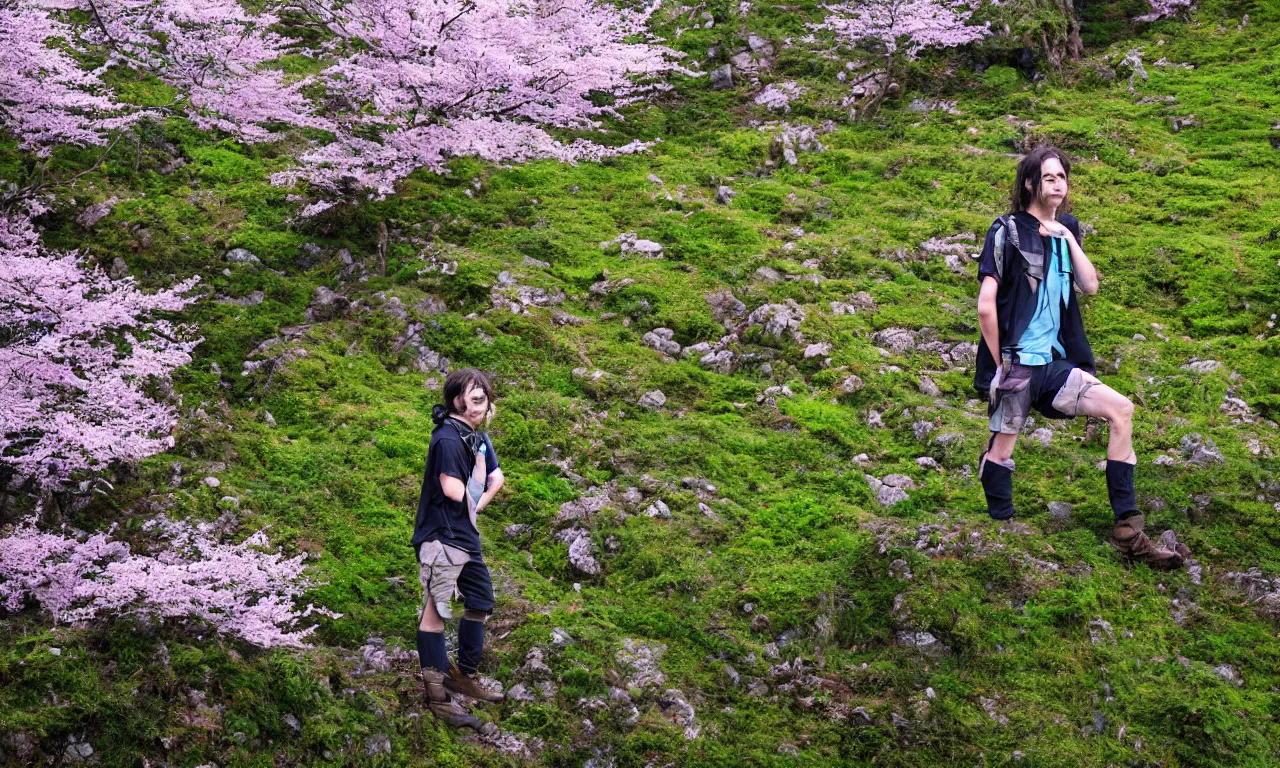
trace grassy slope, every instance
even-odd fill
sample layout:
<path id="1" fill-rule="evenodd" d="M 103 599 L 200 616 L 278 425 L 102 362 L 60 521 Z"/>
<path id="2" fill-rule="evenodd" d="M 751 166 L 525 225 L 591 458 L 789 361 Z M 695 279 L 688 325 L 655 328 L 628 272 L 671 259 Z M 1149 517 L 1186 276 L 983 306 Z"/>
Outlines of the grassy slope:
<path id="1" fill-rule="evenodd" d="M 2 620 L 11 641 L 0 654 L 0 729 L 27 734 L 43 754 L 58 754 L 69 735 L 88 737 L 103 764 L 238 764 L 496 764 L 508 759 L 424 722 L 411 667 L 355 677 L 357 650 L 370 634 L 409 648 L 419 595 L 408 540 L 436 392 L 391 348 L 406 326 L 374 294 L 397 297 L 425 327 L 423 341 L 455 362 L 496 370 L 503 395 L 493 433 L 510 488 L 482 523 L 500 594 L 488 673 L 508 683 L 527 651 L 563 627 L 575 642 L 547 652 L 558 692 L 549 700 L 494 709 L 504 729 L 546 740 L 541 762 L 568 766 L 604 750 L 620 764 L 1005 764 L 1020 750 L 1032 765 L 1268 765 L 1277 760 L 1277 630 L 1215 578 L 1253 565 L 1280 572 L 1273 452 L 1280 449 L 1274 425 L 1232 422 L 1219 408 L 1228 389 L 1273 417 L 1280 402 L 1276 333 L 1266 322 L 1280 303 L 1274 186 L 1280 155 L 1267 143 L 1280 77 L 1280 20 L 1256 4 L 1246 31 L 1210 8 L 1195 26 L 1164 25 L 1092 53 L 1101 62 L 1143 47 L 1151 77 L 1132 97 L 1123 85 L 1034 86 L 1004 67 L 963 84 L 956 116 L 891 108 L 877 124 L 840 127 L 794 168 L 763 170 L 771 134 L 738 124 L 753 115 L 742 92 L 714 93 L 698 82 L 632 120 L 630 131 L 668 137 L 653 153 L 599 165 L 532 164 L 504 171 L 460 161 L 451 177 L 414 177 L 399 196 L 319 232 L 290 224 L 284 194 L 264 181 L 285 159 L 168 127 L 191 163 L 168 177 L 147 170 L 148 155 L 118 157 L 79 199 L 127 198 L 90 238 L 68 221 L 51 221 L 50 239 L 108 260 L 120 254 L 140 276 L 200 273 L 220 295 L 267 294 L 258 307 L 203 302 L 192 312 L 207 340 L 178 382 L 187 410 L 179 446 L 70 522 L 89 528 L 140 521 L 159 502 L 176 514 L 213 518 L 225 494 L 239 497 L 244 530 L 270 524 L 275 543 L 318 554 L 318 601 L 346 615 L 322 626 L 314 652 L 259 654 L 163 628 L 52 629 L 31 613 Z M 971 469 L 986 431 L 965 372 L 922 354 L 883 360 L 869 338 L 882 327 L 935 328 L 943 341 L 976 341 L 974 268 L 954 276 L 938 258 L 903 263 L 884 256 L 932 237 L 986 230 L 1011 176 L 1010 148 L 1030 132 L 1077 154 L 1075 212 L 1097 231 L 1084 244 L 1104 276 L 1100 295 L 1082 301 L 1106 382 L 1135 399 L 1139 497 L 1167 502 L 1147 524 L 1176 530 L 1205 564 L 1204 584 L 1121 565 L 1104 543 L 1111 519 L 1100 471 L 1106 427 L 1087 437 L 1084 422 L 1060 424 L 1051 445 L 1020 444 L 1016 482 L 1021 524 L 1000 528 L 987 520 Z M 664 325 L 684 344 L 719 338 L 703 294 L 729 287 L 749 306 L 791 298 L 806 307 L 805 340 L 833 342 L 831 370 L 802 358 L 803 346 L 748 334 L 736 350 L 775 353 L 772 377 L 748 367 L 728 377 L 660 358 L 639 336 Z M 311 325 L 296 343 L 308 350 L 271 382 L 237 373 L 259 342 L 299 323 L 314 285 L 337 286 L 342 263 L 331 252 L 305 268 L 296 262 L 304 241 L 369 255 L 377 217 L 402 230 L 391 246 L 390 275 L 343 288 L 363 305 L 349 320 Z M 560 505 L 597 483 L 640 487 L 642 474 L 657 478 L 673 519 L 601 515 L 591 523 L 605 573 L 596 579 L 574 574 L 550 523 Z M 688 742 L 655 703 L 661 690 L 636 691 L 639 726 L 579 707 L 617 682 L 623 637 L 667 645 L 661 668 L 695 707 L 703 735 Z M 521 283 L 564 290 L 584 326 L 556 326 L 548 313 L 489 312 L 489 288 L 505 268 Z M 764 645 L 784 637 L 781 654 L 835 684 L 747 695 L 747 678 L 771 679 Z M 1214 439 L 1228 464 L 1208 469 L 1151 466 L 1189 431 Z M 833 77 L 786 53 L 778 75 L 814 89 L 792 119 L 821 118 Z M 868 453 L 876 476 L 902 471 L 922 485 L 907 502 L 881 509 L 852 457 Z M 666 260 L 619 259 L 596 245 L 628 229 L 665 244 Z M 460 245 L 458 275 L 424 274 L 412 236 Z M 905 627 L 937 635 L 952 653 L 937 661 L 893 644 Z M 762 283 L 751 275 L 762 264 L 793 274 L 818 258 L 825 283 Z M 228 246 L 247 246 L 280 273 L 212 264 Z M 951 448 L 915 440 L 910 425 L 921 418 L 966 438 Z M 832 317 L 826 304 L 867 290 L 879 311 Z M 717 521 L 704 516 L 682 477 L 707 478 Z M 687 51 L 731 36 L 730 23 L 680 39 Z M 636 282 L 599 300 L 586 289 L 606 274 Z M 795 15 L 764 9 L 752 29 L 798 27 Z M 919 538 L 968 542 L 943 557 L 920 554 Z M 664 411 L 646 414 L 632 404 L 654 387 L 669 397 Z M 1223 361 L 1221 371 L 1197 376 L 1178 367 L 1194 357 Z M 1091 643 L 1089 621 L 1102 618 L 1114 627 L 1116 642 Z M 1193 113 L 1204 126 L 1171 134 L 1165 117 Z M 786 383 L 796 397 L 756 405 L 765 386 Z M 426 318 L 413 305 L 433 295 L 455 310 Z M 715 184 L 726 178 L 739 194 L 728 208 L 713 203 Z M 599 386 L 570 377 L 579 365 L 613 374 Z M 944 391 L 940 405 L 916 389 L 926 370 Z M 1053 499 L 1076 505 L 1067 525 L 1046 514 Z M 1161 56 L 1197 64 L 1195 71 L 1151 66 Z M 1138 96 L 1168 94 L 1178 105 L 1136 105 Z M 840 379 L 855 372 L 867 385 L 842 396 Z M 389 735 L 392 753 L 367 754 L 376 734 Z M 863 706 L 875 725 L 833 716 Z M 1212 669 L 1230 663 L 1244 683 L 1229 684 Z M 524 540 L 501 533 L 512 522 L 533 526 Z M 221 461 L 220 490 L 198 484 Z M 792 250 L 783 249 L 791 226 L 808 231 Z M 771 625 L 752 632 L 748 601 Z M 186 482 L 171 486 L 171 462 L 185 464 Z M 895 559 L 909 564 L 911 580 L 889 575 Z M 150 248 L 136 247 L 138 223 L 154 235 Z M 944 471 L 919 469 L 917 456 L 934 456 Z M 868 410 L 883 411 L 885 430 L 867 426 Z M 743 674 L 744 686 L 729 685 L 723 664 Z"/>

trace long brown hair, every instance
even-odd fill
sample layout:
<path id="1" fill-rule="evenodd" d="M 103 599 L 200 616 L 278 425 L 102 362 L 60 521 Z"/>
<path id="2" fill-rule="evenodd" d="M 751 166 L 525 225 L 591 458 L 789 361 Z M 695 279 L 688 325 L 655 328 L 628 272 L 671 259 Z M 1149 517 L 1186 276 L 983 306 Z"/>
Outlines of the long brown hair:
<path id="1" fill-rule="evenodd" d="M 1032 150 L 1019 162 L 1010 198 L 1010 212 L 1025 211 L 1038 196 L 1042 178 L 1042 163 L 1049 158 L 1055 158 L 1060 162 L 1070 183 L 1071 163 L 1065 153 L 1053 146 L 1044 146 Z M 1059 213 L 1070 212 L 1070 199 L 1069 194 L 1058 208 Z"/>

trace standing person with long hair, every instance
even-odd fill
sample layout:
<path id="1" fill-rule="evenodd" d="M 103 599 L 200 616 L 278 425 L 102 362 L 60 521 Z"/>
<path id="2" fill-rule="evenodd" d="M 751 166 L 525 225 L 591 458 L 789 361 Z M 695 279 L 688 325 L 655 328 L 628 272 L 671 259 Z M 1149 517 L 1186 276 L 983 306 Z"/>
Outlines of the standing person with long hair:
<path id="1" fill-rule="evenodd" d="M 477 517 L 503 486 L 504 476 L 489 437 L 482 431 L 495 412 L 493 388 L 486 374 L 472 367 L 450 372 L 443 387 L 443 402 L 432 408 L 433 427 L 412 540 L 418 559 L 424 598 L 417 634 L 417 648 L 430 711 L 439 719 L 451 725 L 478 728 L 484 723 L 449 697 L 449 692 L 485 702 L 501 701 L 504 695 L 489 691 L 475 680 L 483 651 L 485 622 L 495 606 L 491 577 L 482 554 Z M 444 636 L 444 619 L 452 617 L 451 600 L 460 594 L 465 609 L 459 621 L 456 667 L 449 662 Z"/>
<path id="2" fill-rule="evenodd" d="M 1096 270 L 1084 251 L 1078 220 L 1069 214 L 1070 160 L 1055 147 L 1041 147 L 1026 155 L 1018 165 L 1010 202 L 1011 211 L 990 226 L 979 262 L 978 312 L 982 338 L 976 364 L 975 389 L 988 398 L 990 440 L 979 460 L 979 474 L 991 518 L 1009 520 L 1015 512 L 1012 500 L 1013 450 L 1031 408 L 1050 419 L 1065 419 L 1080 415 L 1104 418 L 1110 427 L 1106 466 L 1106 485 L 1116 524 L 1109 541 L 1126 559 L 1146 562 L 1157 568 L 1178 568 L 1189 553 L 1182 544 L 1177 552 L 1158 546 L 1144 533 L 1144 518 L 1137 505 L 1133 476 L 1137 458 L 1132 445 L 1133 402 L 1097 379 L 1092 351 L 1084 330 L 1073 282 L 1084 294 L 1095 295 L 1100 287 Z"/>

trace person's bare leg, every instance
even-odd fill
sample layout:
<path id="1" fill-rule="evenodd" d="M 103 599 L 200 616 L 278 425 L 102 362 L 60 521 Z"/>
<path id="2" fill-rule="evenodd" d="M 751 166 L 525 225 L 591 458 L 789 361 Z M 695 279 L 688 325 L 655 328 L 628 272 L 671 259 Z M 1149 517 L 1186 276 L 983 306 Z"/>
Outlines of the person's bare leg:
<path id="1" fill-rule="evenodd" d="M 1017 434 L 996 433 L 994 441 L 983 460 L 993 460 L 999 462 L 1003 462 L 1010 459 L 1016 446 Z M 980 465 L 979 474 L 982 468 Z"/>
<path id="2" fill-rule="evenodd" d="M 1106 419 L 1109 425 L 1109 436 L 1107 452 L 1107 459 L 1135 465 L 1137 459 L 1132 444 L 1133 427 L 1132 420 L 1134 409 L 1133 403 L 1126 397 L 1103 383 L 1095 377 L 1086 373 L 1082 375 L 1089 387 L 1079 398 L 1079 414 Z"/>
<path id="3" fill-rule="evenodd" d="M 418 629 L 424 632 L 443 633 L 445 626 L 443 619 L 439 615 L 433 600 L 428 597 L 425 601 L 425 607 Z"/>
<path id="4" fill-rule="evenodd" d="M 1106 468 L 1108 495 L 1117 520 L 1110 541 L 1125 558 L 1148 563 L 1154 568 L 1169 569 L 1181 566 L 1185 555 L 1157 545 L 1144 532 L 1145 519 L 1137 505 L 1133 479 L 1134 466 L 1137 459 L 1132 443 L 1134 406 L 1130 400 L 1086 373 L 1083 380 L 1091 386 L 1080 396 L 1078 412 L 1086 415 L 1105 418 L 1110 426 Z"/>

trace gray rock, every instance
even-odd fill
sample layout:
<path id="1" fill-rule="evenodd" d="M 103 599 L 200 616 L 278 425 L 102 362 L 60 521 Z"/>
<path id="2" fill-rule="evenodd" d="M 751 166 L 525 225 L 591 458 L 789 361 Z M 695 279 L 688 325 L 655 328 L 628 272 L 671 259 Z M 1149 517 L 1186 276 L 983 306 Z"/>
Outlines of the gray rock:
<path id="1" fill-rule="evenodd" d="M 909 499 L 908 494 L 902 488 L 886 485 L 882 485 L 877 494 L 877 499 L 882 506 L 886 507 L 890 507 L 898 503 Z"/>
<path id="2" fill-rule="evenodd" d="M 661 390 L 653 390 L 643 394 L 637 402 L 637 405 L 648 410 L 658 410 L 664 406 L 667 398 Z"/>
<path id="3" fill-rule="evenodd" d="M 920 392 L 925 395 L 932 398 L 938 398 L 942 397 L 942 392 L 935 382 L 929 376 L 921 376 L 918 387 Z"/>
<path id="4" fill-rule="evenodd" d="M 728 350 L 720 350 L 718 351 L 710 352 L 700 357 L 699 364 L 705 369 L 725 375 L 732 373 L 735 367 L 735 357 L 734 353 Z"/>
<path id="5" fill-rule="evenodd" d="M 392 746 L 390 738 L 385 734 L 378 733 L 370 736 L 365 743 L 365 753 L 370 756 L 391 752 Z"/>
<path id="6" fill-rule="evenodd" d="M 725 90 L 733 87 L 732 65 L 728 64 L 724 64 L 711 72 L 710 77 L 710 82 L 714 90 Z"/>
<path id="7" fill-rule="evenodd" d="M 861 389 L 864 385 L 862 379 L 856 375 L 849 375 L 841 382 L 840 389 L 842 394 L 849 395 L 854 393 Z"/>
<path id="8" fill-rule="evenodd" d="M 774 268 L 767 266 L 761 266 L 753 273 L 755 277 L 766 282 L 774 283 L 783 280 L 783 275 Z"/>
<path id="9" fill-rule="evenodd" d="M 113 203 L 108 201 L 94 204 L 89 206 L 80 212 L 76 219 L 77 224 L 86 229 L 91 229 L 103 219 L 110 215 L 113 211 Z"/>
<path id="10" fill-rule="evenodd" d="M 674 330 L 667 328 L 656 328 L 642 336 L 642 342 L 646 345 L 665 354 L 675 356 L 680 354 L 681 348 L 679 343 L 673 340 Z"/>
<path id="11" fill-rule="evenodd" d="M 113 260 L 108 272 L 108 276 L 113 280 L 119 280 L 129 276 L 130 272 L 128 265 L 122 258 L 117 256 Z"/>
<path id="12" fill-rule="evenodd" d="M 590 575 L 599 575 L 602 570 L 601 566 L 594 556 L 595 545 L 585 533 L 570 541 L 568 557 L 572 566 L 581 572 Z"/>
<path id="13" fill-rule="evenodd" d="M 803 341 L 799 328 L 806 316 L 804 309 L 791 299 L 787 299 L 783 304 L 765 304 L 753 310 L 747 318 L 747 324 L 755 326 L 761 326 L 764 334 L 779 338 L 786 334 L 790 335 L 798 344 Z"/>
<path id="14" fill-rule="evenodd" d="M 899 646 L 914 649 L 931 658 L 941 658 L 947 656 L 951 650 L 929 632 L 900 631 L 896 636 L 896 641 Z"/>
<path id="15" fill-rule="evenodd" d="M 895 354 L 902 354 L 916 346 L 916 333 L 907 329 L 892 327 L 877 332 L 872 336 L 872 340 L 875 345 L 887 348 Z"/>
<path id="16" fill-rule="evenodd" d="M 1114 631 L 1110 623 L 1100 618 L 1089 621 L 1088 627 L 1091 644 L 1096 645 L 1107 643 L 1111 645 L 1116 645 L 1116 640 Z"/>
<path id="17" fill-rule="evenodd" d="M 231 263 L 250 264 L 248 265 L 260 266 L 261 262 L 259 258 L 251 252 L 244 248 L 235 248 L 226 252 L 223 257 L 224 261 Z"/>
<path id="18" fill-rule="evenodd" d="M 832 344 L 828 342 L 818 342 L 806 346 L 803 355 L 803 359 L 810 359 L 816 357 L 825 357 L 829 355 L 832 349 Z"/>
<path id="19" fill-rule="evenodd" d="M 1051 443 L 1053 435 L 1053 431 L 1047 428 L 1038 428 L 1031 434 L 1031 439 L 1039 443 L 1043 446 L 1048 447 Z"/>
<path id="20" fill-rule="evenodd" d="M 705 297 L 713 318 L 718 322 L 728 327 L 733 326 L 740 319 L 746 315 L 746 305 L 739 300 L 728 290 L 715 293 L 709 294 Z"/>
<path id="21" fill-rule="evenodd" d="M 331 290 L 324 286 L 319 286 L 314 290 L 312 300 L 306 312 L 307 319 L 312 322 L 321 322 L 333 319 L 345 315 L 350 305 L 350 300 L 346 297 Z"/>
<path id="22" fill-rule="evenodd" d="M 1199 374 L 1204 374 L 1213 372 L 1220 369 L 1224 366 L 1220 361 L 1214 360 L 1202 360 L 1181 365 L 1181 369 L 1190 371 Z"/>
<path id="23" fill-rule="evenodd" d="M 1238 686 L 1243 684 L 1232 665 L 1228 664 L 1221 664 L 1212 669 L 1223 680 Z"/>
<path id="24" fill-rule="evenodd" d="M 1007 725 L 1009 722 L 1008 718 L 998 712 L 996 700 L 980 696 L 979 698 L 981 706 L 990 719 L 1000 725 Z"/>
<path id="25" fill-rule="evenodd" d="M 531 526 L 527 524 L 512 524 L 504 527 L 504 534 L 506 537 L 514 539 L 519 538 L 527 534 L 530 530 Z"/>
<path id="26" fill-rule="evenodd" d="M 1066 521 L 1071 518 L 1073 511 L 1073 505 L 1065 502 L 1053 501 L 1048 503 L 1048 511 L 1051 518 L 1061 521 Z"/>
<path id="27" fill-rule="evenodd" d="M 207 487 L 212 488 L 217 488 L 221 486 L 221 482 L 219 478 L 213 476 L 209 476 L 204 478 L 203 482 Z"/>
<path id="28" fill-rule="evenodd" d="M 724 205 L 728 205 L 736 194 L 734 190 L 728 186 L 724 185 L 719 185 L 717 188 L 715 199 L 717 203 Z"/>
<path id="29" fill-rule="evenodd" d="M 925 441 L 930 433 L 936 428 L 933 422 L 921 420 L 913 423 L 912 428 L 915 438 L 920 441 Z"/>
<path id="30" fill-rule="evenodd" d="M 659 499 L 650 504 L 643 512 L 644 515 L 653 518 L 670 519 L 672 516 L 669 508 L 666 503 Z"/>

